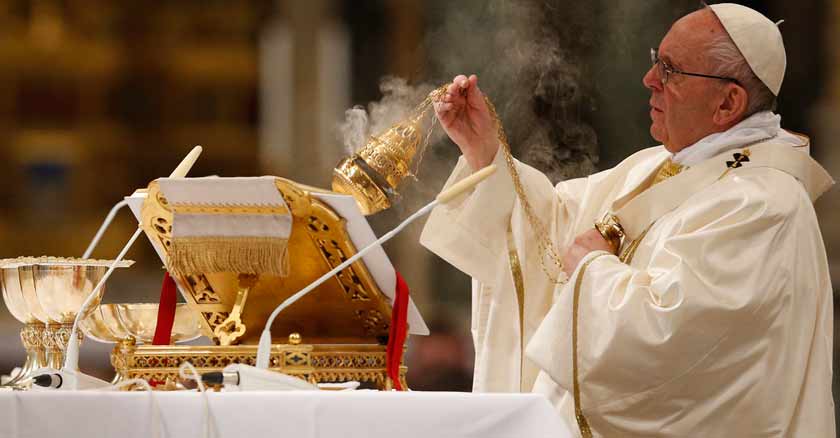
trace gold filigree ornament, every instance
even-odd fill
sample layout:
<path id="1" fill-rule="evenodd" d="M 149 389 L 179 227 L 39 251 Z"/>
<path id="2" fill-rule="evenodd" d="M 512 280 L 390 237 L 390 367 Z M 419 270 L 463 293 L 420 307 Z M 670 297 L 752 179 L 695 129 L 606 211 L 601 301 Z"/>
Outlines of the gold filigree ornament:
<path id="1" fill-rule="evenodd" d="M 370 215 L 389 208 L 399 197 L 397 189 L 406 176 L 414 176 L 434 128 L 434 121 L 424 137 L 422 123 L 432 104 L 442 98 L 449 84 L 444 84 L 431 92 L 420 105 L 415 108 L 408 119 L 397 123 L 381 135 L 373 136 L 359 152 L 346 158 L 334 169 L 332 187 L 334 191 L 353 196 L 364 215 Z M 497 134 L 514 187 L 527 219 L 537 239 L 541 267 L 548 277 L 557 284 L 564 284 L 568 280 L 564 271 L 559 251 L 551 240 L 547 228 L 538 217 L 529 201 L 517 169 L 503 126 L 495 107 L 485 94 L 485 101 L 495 124 Z M 547 267 L 548 260 L 555 268 Z"/>

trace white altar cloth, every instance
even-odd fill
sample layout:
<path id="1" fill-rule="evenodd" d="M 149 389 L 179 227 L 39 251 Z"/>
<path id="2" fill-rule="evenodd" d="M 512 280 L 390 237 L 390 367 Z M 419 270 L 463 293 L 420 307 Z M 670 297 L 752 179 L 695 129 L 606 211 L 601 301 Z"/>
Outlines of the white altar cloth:
<path id="1" fill-rule="evenodd" d="M 207 393 L 207 406 L 201 394 L 194 392 L 140 392 L 64 391 L 16 392 L 2 391 L 0 395 L 0 438 L 99 437 L 205 437 L 205 425 L 210 425 L 208 437 L 225 438 L 292 437 L 299 438 L 320 437 L 412 438 L 453 437 L 542 437 L 563 438 L 572 436 L 546 399 L 537 394 L 473 394 L 469 393 L 348 391 L 344 392 L 233 392 Z"/>

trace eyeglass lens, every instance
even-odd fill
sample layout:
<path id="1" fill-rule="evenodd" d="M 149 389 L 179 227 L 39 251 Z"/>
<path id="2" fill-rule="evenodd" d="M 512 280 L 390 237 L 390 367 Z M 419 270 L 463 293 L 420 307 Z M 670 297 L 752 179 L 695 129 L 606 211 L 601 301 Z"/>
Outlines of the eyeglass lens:
<path id="1" fill-rule="evenodd" d="M 658 58 L 658 54 L 656 49 L 650 48 L 650 55 L 652 64 L 657 67 L 658 72 L 660 76 L 661 83 L 664 85 L 667 83 L 669 76 L 669 70 L 662 61 Z"/>

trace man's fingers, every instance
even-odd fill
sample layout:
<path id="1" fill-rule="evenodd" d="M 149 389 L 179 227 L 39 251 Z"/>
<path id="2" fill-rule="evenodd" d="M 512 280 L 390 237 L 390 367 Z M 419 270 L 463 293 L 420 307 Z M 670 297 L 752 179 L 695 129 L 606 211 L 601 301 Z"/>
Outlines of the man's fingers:
<path id="1" fill-rule="evenodd" d="M 466 98 L 467 102 L 471 107 L 476 108 L 482 108 L 486 107 L 483 94 L 478 86 L 477 79 L 476 75 L 472 75 L 468 81 L 470 85 L 467 89 L 467 93 Z"/>
<path id="2" fill-rule="evenodd" d="M 453 80 L 453 84 L 455 84 L 461 88 L 467 88 L 469 84 L 469 81 L 466 75 L 457 75 Z"/>
<path id="3" fill-rule="evenodd" d="M 459 95 L 461 94 L 461 90 L 459 86 L 456 82 L 453 81 L 447 88 L 445 94 L 455 95 Z"/>
<path id="4" fill-rule="evenodd" d="M 444 126 L 448 126 L 454 118 L 454 113 L 452 110 L 452 104 L 444 102 L 435 102 L 434 105 L 435 113 L 438 119 Z"/>

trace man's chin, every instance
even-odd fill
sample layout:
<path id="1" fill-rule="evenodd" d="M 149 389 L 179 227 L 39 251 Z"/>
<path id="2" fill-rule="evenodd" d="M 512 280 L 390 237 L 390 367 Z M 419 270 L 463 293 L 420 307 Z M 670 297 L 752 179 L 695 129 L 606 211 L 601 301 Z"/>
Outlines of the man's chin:
<path id="1" fill-rule="evenodd" d="M 661 143 L 662 144 L 666 143 L 666 138 L 667 138 L 663 133 L 661 129 L 657 126 L 655 122 L 651 125 L 650 130 L 650 134 L 652 138 L 656 141 Z"/>

